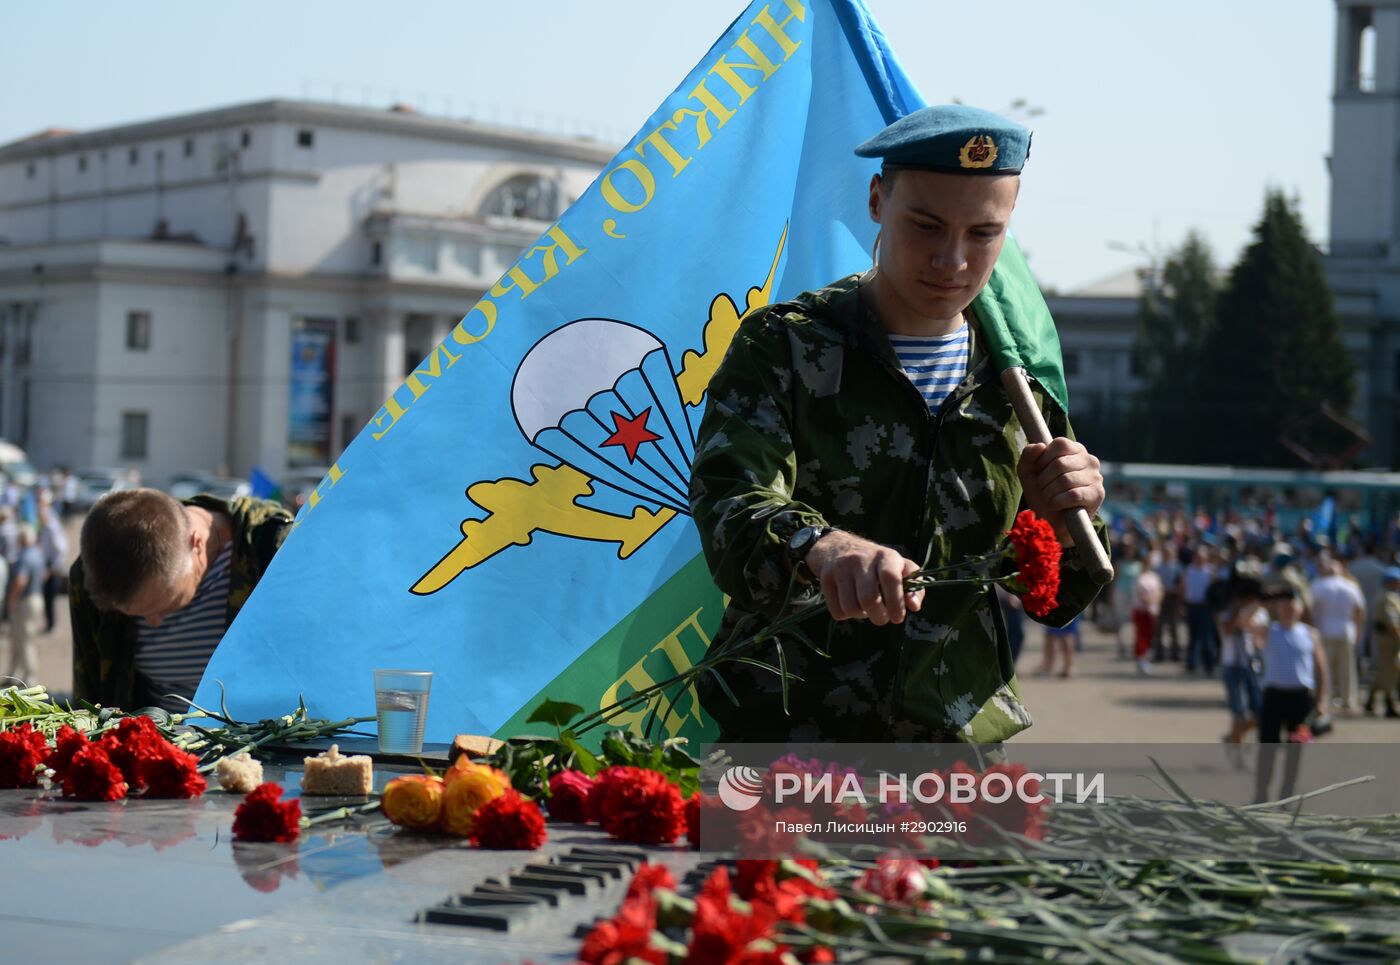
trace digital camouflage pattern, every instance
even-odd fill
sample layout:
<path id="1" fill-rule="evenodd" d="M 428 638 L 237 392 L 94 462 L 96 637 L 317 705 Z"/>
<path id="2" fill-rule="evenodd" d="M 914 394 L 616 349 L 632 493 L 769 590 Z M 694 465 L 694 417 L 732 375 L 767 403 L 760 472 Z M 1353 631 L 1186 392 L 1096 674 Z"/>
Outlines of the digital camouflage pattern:
<path id="1" fill-rule="evenodd" d="M 159 704 L 155 696 L 148 692 L 135 669 L 137 638 L 136 620 L 116 611 L 99 610 L 86 593 L 82 558 L 77 559 L 70 570 L 69 597 L 72 626 L 74 696 L 100 705 L 131 710 Z M 228 515 L 234 523 L 226 627 L 231 625 L 291 528 L 293 516 L 278 502 L 246 497 L 226 501 L 207 495 L 197 495 L 183 503 Z"/>
<path id="2" fill-rule="evenodd" d="M 1025 436 L 973 326 L 969 373 L 935 415 L 903 372 L 877 319 L 861 297 L 858 275 L 747 315 L 709 387 L 709 403 L 700 427 L 691 485 L 691 507 L 715 582 L 731 599 L 711 652 L 722 646 L 745 616 L 778 612 L 790 585 L 785 543 L 802 526 L 827 523 L 885 545 L 926 566 L 945 565 L 984 555 L 1002 545 L 1023 501 L 1015 467 Z M 738 707 L 711 677 L 702 678 L 702 707 L 719 722 L 723 740 L 963 741 L 985 743 L 1005 740 L 1033 723 L 1019 696 L 1008 638 L 993 591 L 964 586 L 928 590 L 922 610 L 897 627 L 817 617 L 801 628 L 829 659 L 792 640 L 782 648 L 792 676 L 788 716 L 782 710 L 780 676 L 758 666 L 730 663 L 719 670 Z M 1041 622 L 1061 627 L 1090 603 L 1099 590 L 1069 551 L 1063 557 L 1059 606 Z M 1053 435 L 1072 435 L 1066 415 L 1031 383 Z M 771 650 L 752 656 L 776 666 L 778 655 Z M 1105 526 L 1096 519 L 1096 531 L 1107 546 Z"/>

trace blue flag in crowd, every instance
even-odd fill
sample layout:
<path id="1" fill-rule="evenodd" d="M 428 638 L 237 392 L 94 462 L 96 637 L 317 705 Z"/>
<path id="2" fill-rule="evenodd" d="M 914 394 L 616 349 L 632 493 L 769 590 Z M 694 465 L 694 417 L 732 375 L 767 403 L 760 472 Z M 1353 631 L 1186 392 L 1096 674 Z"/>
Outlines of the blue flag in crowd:
<path id="1" fill-rule="evenodd" d="M 869 267 L 875 231 L 866 210 L 868 180 L 879 162 L 853 156 L 854 146 L 922 103 L 860 0 L 759 0 L 748 7 L 581 197 L 517 262 L 394 394 L 344 453 L 301 512 L 297 525 L 212 659 L 195 702 L 216 707 L 223 681 L 231 714 L 249 720 L 289 712 L 302 694 L 312 714 L 333 718 L 374 713 L 372 670 L 390 668 L 434 671 L 426 738 L 521 732 L 530 710 L 545 696 L 595 709 L 686 668 L 704 653 L 723 609 L 686 506 L 687 481 L 705 389 L 744 312 Z M 692 693 L 681 696 L 662 721 L 668 733 L 704 737 L 707 723 Z M 646 707 L 619 723 L 641 723 Z"/>
<path id="2" fill-rule="evenodd" d="M 251 495 L 258 498 L 275 498 L 280 492 L 280 488 L 275 480 L 259 466 L 254 466 L 249 476 L 250 491 Z"/>

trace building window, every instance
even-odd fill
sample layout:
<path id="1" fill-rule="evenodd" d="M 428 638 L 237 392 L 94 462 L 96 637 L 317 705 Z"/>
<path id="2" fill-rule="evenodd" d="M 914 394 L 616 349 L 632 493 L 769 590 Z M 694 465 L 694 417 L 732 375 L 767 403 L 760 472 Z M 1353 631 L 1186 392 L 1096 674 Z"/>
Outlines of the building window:
<path id="1" fill-rule="evenodd" d="M 340 446 L 342 450 L 350 444 L 362 427 L 360 420 L 354 414 L 341 414 L 341 427 Z"/>
<path id="2" fill-rule="evenodd" d="M 250 147 L 251 143 L 251 131 L 244 130 L 241 134 L 240 143 L 241 147 L 246 148 Z"/>
<path id="3" fill-rule="evenodd" d="M 130 311 L 127 316 L 127 328 L 126 345 L 128 350 L 141 351 L 147 351 L 150 347 L 151 314 L 147 311 Z"/>
<path id="4" fill-rule="evenodd" d="M 1079 374 L 1080 366 L 1080 357 L 1078 352 L 1064 352 L 1063 359 L 1064 374 L 1067 376 L 1075 376 Z"/>
<path id="5" fill-rule="evenodd" d="M 314 146 L 314 132 L 309 129 L 300 129 L 297 134 L 297 145 L 301 148 L 310 148 Z"/>
<path id="6" fill-rule="evenodd" d="M 550 221 L 558 217 L 562 212 L 560 204 L 561 194 L 558 183 L 535 175 L 519 175 L 508 180 L 493 190 L 488 196 L 481 209 L 483 215 L 519 219 Z"/>
<path id="7" fill-rule="evenodd" d="M 360 321 L 358 317 L 351 316 L 346 318 L 345 325 L 345 340 L 347 344 L 359 344 L 361 336 Z"/>
<path id="8" fill-rule="evenodd" d="M 139 161 L 140 153 L 138 147 L 133 147 L 129 149 L 129 165 L 136 165 Z"/>
<path id="9" fill-rule="evenodd" d="M 32 179 L 36 176 L 37 170 L 36 164 L 33 162 L 29 162 L 26 166 L 26 178 Z"/>
<path id="10" fill-rule="evenodd" d="M 147 459 L 148 423 L 148 412 L 123 412 L 122 417 L 122 429 L 120 459 Z"/>
<path id="11" fill-rule="evenodd" d="M 77 171 L 82 172 L 87 171 L 88 163 L 86 155 L 80 155 L 77 159 Z"/>
<path id="12" fill-rule="evenodd" d="M 383 255 L 383 251 L 382 242 L 378 241 L 373 241 L 371 249 L 371 265 L 382 265 Z"/>
<path id="13" fill-rule="evenodd" d="M 195 143 L 193 138 L 186 138 L 183 143 L 183 156 L 187 158 L 193 157 L 195 152 Z"/>

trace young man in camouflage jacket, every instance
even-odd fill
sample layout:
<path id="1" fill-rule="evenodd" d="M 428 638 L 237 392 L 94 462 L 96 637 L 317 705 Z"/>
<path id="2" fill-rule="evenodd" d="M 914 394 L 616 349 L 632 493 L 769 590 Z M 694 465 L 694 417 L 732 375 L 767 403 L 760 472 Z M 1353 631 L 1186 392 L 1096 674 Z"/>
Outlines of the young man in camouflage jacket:
<path id="1" fill-rule="evenodd" d="M 997 550 L 1020 509 L 1029 507 L 1054 522 L 1062 545 L 1070 545 L 1060 514 L 1076 506 L 1096 514 L 1104 495 L 1098 461 L 1074 440 L 1064 412 L 1036 386 L 1033 390 L 1055 438 L 1050 445 L 1025 445 L 1025 436 L 978 334 L 969 306 L 986 283 L 1004 242 L 1030 134 L 1018 125 L 970 108 L 929 108 L 903 119 L 857 151 L 885 159 L 870 188 L 870 216 L 881 225 L 878 267 L 747 316 L 711 383 L 692 473 L 691 506 L 716 583 L 732 598 L 712 651 L 725 645 L 745 616 L 777 612 L 794 575 L 821 586 L 829 611 L 801 629 L 828 657 L 790 639 L 782 648 L 789 679 L 789 711 L 782 710 L 782 679 L 763 667 L 730 662 L 701 684 L 702 707 L 721 725 L 721 740 L 1002 741 L 1032 724 L 1017 690 L 1009 643 L 992 589 L 958 586 L 905 594 L 901 580 L 920 566 L 952 565 Z M 953 338 L 966 328 L 966 368 L 938 401 L 912 381 L 891 343 Z M 1064 554 L 1058 607 L 1043 622 L 1062 626 L 1091 602 L 1097 590 L 1072 549 Z M 751 656 L 775 666 L 781 660 L 772 646 Z"/>

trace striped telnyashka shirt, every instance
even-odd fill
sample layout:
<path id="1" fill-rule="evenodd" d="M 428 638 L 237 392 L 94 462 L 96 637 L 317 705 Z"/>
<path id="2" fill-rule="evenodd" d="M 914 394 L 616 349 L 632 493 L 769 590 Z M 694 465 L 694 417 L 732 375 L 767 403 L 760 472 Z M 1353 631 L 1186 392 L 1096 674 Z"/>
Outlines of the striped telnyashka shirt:
<path id="1" fill-rule="evenodd" d="M 958 330 L 948 335 L 927 337 L 889 334 L 889 341 L 905 373 L 924 397 L 931 412 L 935 412 L 966 375 L 969 361 L 970 345 L 968 328 L 965 322 Z"/>
<path id="2" fill-rule="evenodd" d="M 158 706 L 177 714 L 188 709 L 188 703 L 163 696 L 177 694 L 192 698 L 209 660 L 226 629 L 232 542 L 222 549 L 203 577 L 194 598 L 189 605 L 171 614 L 156 628 L 138 620 L 136 668 L 153 694 L 158 695 Z"/>

